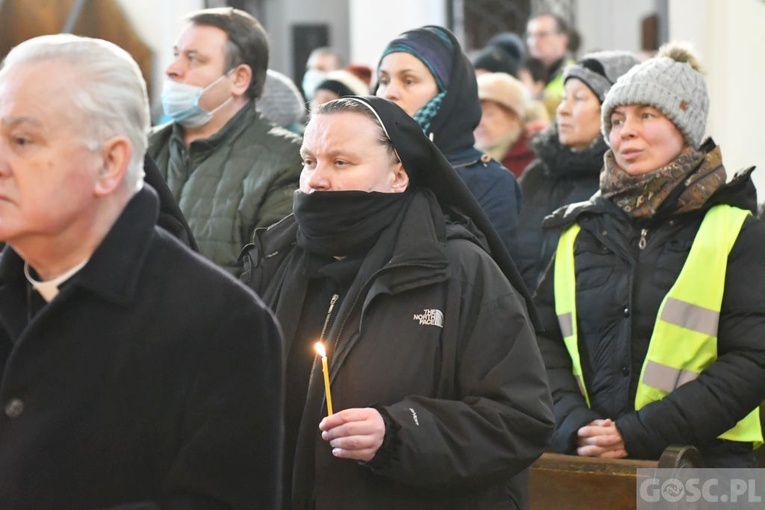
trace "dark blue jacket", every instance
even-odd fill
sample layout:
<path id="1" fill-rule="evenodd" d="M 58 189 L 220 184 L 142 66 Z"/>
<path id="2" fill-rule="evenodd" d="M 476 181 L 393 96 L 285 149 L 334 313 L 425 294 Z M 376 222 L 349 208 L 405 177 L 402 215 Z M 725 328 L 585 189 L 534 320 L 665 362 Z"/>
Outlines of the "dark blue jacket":
<path id="1" fill-rule="evenodd" d="M 515 260 L 518 252 L 517 235 L 521 205 L 521 189 L 516 180 L 515 176 L 494 159 L 472 147 L 465 147 L 445 154 L 447 158 L 479 203 L 511 255 Z"/>
<path id="2" fill-rule="evenodd" d="M 449 33 L 452 39 L 452 70 L 447 91 L 438 112 L 434 117 L 426 134 L 446 157 L 478 201 L 510 253 L 514 254 L 515 237 L 518 224 L 518 216 L 521 209 L 521 195 L 520 188 L 513 174 L 498 162 L 474 148 L 475 142 L 473 132 L 480 122 L 482 112 L 477 90 L 475 73 L 469 59 L 462 51 L 458 41 Z"/>

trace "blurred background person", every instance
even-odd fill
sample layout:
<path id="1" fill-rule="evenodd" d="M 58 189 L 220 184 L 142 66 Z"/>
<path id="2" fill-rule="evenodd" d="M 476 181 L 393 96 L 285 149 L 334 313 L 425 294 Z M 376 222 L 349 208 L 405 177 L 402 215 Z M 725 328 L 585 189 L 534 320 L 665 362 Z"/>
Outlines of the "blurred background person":
<path id="1" fill-rule="evenodd" d="M 532 143 L 537 157 L 529 166 L 520 180 L 524 201 L 518 235 L 519 243 L 517 263 L 527 286 L 533 291 L 553 255 L 557 244 L 558 232 L 542 229 L 542 219 L 564 205 L 589 199 L 598 189 L 604 154 L 608 148 L 601 131 L 601 104 L 612 84 L 639 61 L 630 52 L 612 51 L 588 54 L 564 70 L 565 93 L 558 109 L 557 121 L 550 129 L 538 134 Z"/>
<path id="2" fill-rule="evenodd" d="M 670 444 L 691 444 L 700 450 L 706 467 L 758 467 L 752 446 L 763 443 L 759 406 L 765 397 L 765 285 L 765 225 L 753 216 L 758 204 L 750 168 L 728 180 L 720 149 L 711 138 L 705 138 L 710 97 L 695 55 L 685 47 L 669 43 L 655 57 L 632 68 L 611 87 L 602 106 L 602 126 L 610 148 L 605 154 L 598 195 L 589 201 L 564 208 L 545 220 L 545 227 L 563 230 L 555 256 L 536 293 L 544 328 L 538 336 L 553 392 L 557 423 L 553 443 L 559 452 L 602 458 L 657 459 Z"/>
<path id="3" fill-rule="evenodd" d="M 544 93 L 550 118 L 554 119 L 557 106 L 563 94 L 563 71 L 566 65 L 573 63 L 569 51 L 570 37 L 568 23 L 560 16 L 551 12 L 544 12 L 532 16 L 527 23 L 526 38 L 529 56 L 538 59 L 544 66 L 546 75 Z"/>
<path id="4" fill-rule="evenodd" d="M 371 90 L 373 77 L 374 72 L 372 68 L 364 64 L 350 64 L 345 67 L 345 70 L 349 72 L 358 78 L 366 84 L 369 90 Z"/>
<path id="5" fill-rule="evenodd" d="M 343 62 L 340 56 L 336 51 L 329 47 L 320 47 L 313 49 L 306 62 L 306 69 L 302 81 L 302 89 L 305 97 L 309 102 L 313 97 L 313 93 L 319 83 L 325 79 L 327 73 L 331 71 L 338 70 L 343 67 Z"/>
<path id="6" fill-rule="evenodd" d="M 476 198 L 509 251 L 513 252 L 521 202 L 520 189 L 514 176 L 498 162 L 474 147 L 475 141 L 473 133 L 480 121 L 482 112 L 477 90 L 476 78 L 471 64 L 454 35 L 445 28 L 437 26 L 426 26 L 405 32 L 390 42 L 380 58 L 377 71 L 378 81 L 377 95 L 393 101 L 418 122 L 424 132 L 443 153 Z"/>
<path id="7" fill-rule="evenodd" d="M 546 73 L 544 66 L 540 60 L 529 56 L 523 63 L 518 73 L 518 78 L 523 84 L 527 92 L 527 111 L 525 121 L 525 129 L 527 137 L 530 138 L 550 125 L 551 119 L 548 110 L 557 108 L 557 104 L 553 105 L 545 97 Z"/>
<path id="8" fill-rule="evenodd" d="M 330 101 L 341 97 L 367 95 L 369 94 L 369 87 L 360 79 L 348 71 L 344 70 L 339 70 L 328 73 L 323 81 L 318 84 L 313 94 L 313 98 L 311 101 L 311 110 L 320 105 Z"/>
<path id="9" fill-rule="evenodd" d="M 501 163 L 517 177 L 520 177 L 526 167 L 535 157 L 528 143 L 524 128 L 527 105 L 524 87 L 520 81 L 506 73 L 484 73 L 477 77 L 478 93 L 482 109 L 481 121 L 475 131 L 476 147 Z"/>
<path id="10" fill-rule="evenodd" d="M 267 72 L 263 93 L 256 103 L 256 109 L 275 124 L 297 134 L 302 134 L 306 116 L 306 108 L 303 98 L 294 82 L 287 76 L 270 68 Z"/>
<path id="11" fill-rule="evenodd" d="M 506 73 L 517 78 L 519 70 L 526 58 L 526 50 L 522 39 L 516 34 L 512 32 L 502 32 L 492 37 L 481 50 L 474 53 L 471 59 L 477 76 L 489 72 L 493 73 L 498 72 Z"/>

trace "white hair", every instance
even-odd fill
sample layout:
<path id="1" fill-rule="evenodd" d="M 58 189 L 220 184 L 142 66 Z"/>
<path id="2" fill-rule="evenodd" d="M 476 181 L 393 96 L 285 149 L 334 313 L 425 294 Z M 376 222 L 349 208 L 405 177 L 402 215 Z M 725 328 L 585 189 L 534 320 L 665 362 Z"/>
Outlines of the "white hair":
<path id="1" fill-rule="evenodd" d="M 145 82 L 137 64 L 126 51 L 107 41 L 65 34 L 38 36 L 14 47 L 4 60 L 0 77 L 13 66 L 42 61 L 68 62 L 76 71 L 78 82 L 71 87 L 71 95 L 61 100 L 69 100 L 81 117 L 73 129 L 79 129 L 86 145 L 90 150 L 97 150 L 102 143 L 114 136 L 125 136 L 133 147 L 125 178 L 125 184 L 136 193 L 143 185 L 143 161 L 147 145 L 147 136 L 150 125 L 149 105 Z"/>

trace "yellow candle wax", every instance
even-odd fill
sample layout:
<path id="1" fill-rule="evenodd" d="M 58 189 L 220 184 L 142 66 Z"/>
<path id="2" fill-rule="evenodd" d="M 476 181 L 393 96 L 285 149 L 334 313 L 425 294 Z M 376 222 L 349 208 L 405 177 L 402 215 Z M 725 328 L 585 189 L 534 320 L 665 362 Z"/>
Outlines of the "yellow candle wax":
<path id="1" fill-rule="evenodd" d="M 326 351 L 324 346 L 322 342 L 317 342 L 315 346 L 317 353 L 321 356 L 326 398 L 328 414 L 330 415 L 333 414 L 333 408 L 330 387 L 329 373 L 327 357 Z"/>

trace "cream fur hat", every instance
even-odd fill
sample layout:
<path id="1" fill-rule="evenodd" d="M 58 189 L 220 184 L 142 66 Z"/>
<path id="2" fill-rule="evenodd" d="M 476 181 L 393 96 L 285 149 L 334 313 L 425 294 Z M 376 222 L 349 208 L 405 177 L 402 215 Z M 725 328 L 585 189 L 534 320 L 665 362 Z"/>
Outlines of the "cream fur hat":
<path id="1" fill-rule="evenodd" d="M 524 87 L 522 83 L 511 75 L 504 73 L 485 73 L 477 77 L 478 91 L 479 100 L 489 100 L 495 102 L 512 111 L 522 119 L 525 117 L 527 108 Z"/>

